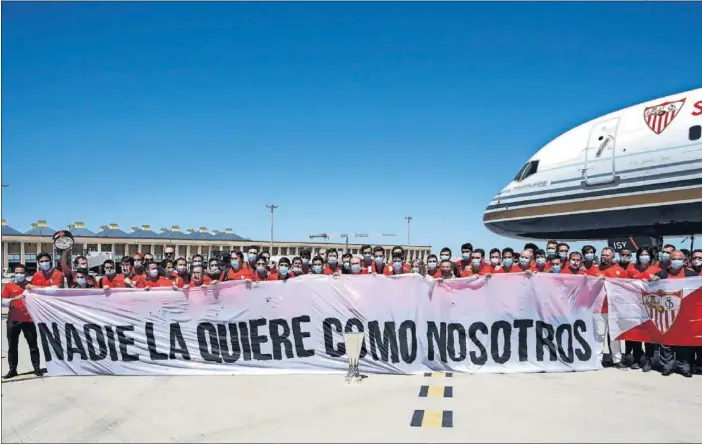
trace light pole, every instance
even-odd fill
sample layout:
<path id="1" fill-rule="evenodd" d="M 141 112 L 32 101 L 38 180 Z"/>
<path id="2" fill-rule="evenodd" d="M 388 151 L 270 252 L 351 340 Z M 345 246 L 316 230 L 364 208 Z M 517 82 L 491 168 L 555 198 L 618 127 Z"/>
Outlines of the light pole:
<path id="1" fill-rule="evenodd" d="M 405 219 L 407 222 L 407 247 L 409 247 L 411 246 L 410 237 L 410 228 L 411 222 L 413 218 L 412 216 L 406 216 Z"/>
<path id="2" fill-rule="evenodd" d="M 273 255 L 274 237 L 274 212 L 278 207 L 278 205 L 272 204 L 268 205 L 267 203 L 266 207 L 270 210 L 271 217 L 270 236 L 270 254 Z"/>

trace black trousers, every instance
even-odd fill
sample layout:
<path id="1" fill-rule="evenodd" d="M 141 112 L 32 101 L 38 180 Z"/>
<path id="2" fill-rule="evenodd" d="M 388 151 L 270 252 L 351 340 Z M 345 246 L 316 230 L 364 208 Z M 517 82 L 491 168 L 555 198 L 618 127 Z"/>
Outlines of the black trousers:
<path id="1" fill-rule="evenodd" d="M 625 341 L 625 355 L 632 355 L 633 359 L 633 362 L 641 364 L 645 360 L 651 361 L 654 356 L 654 353 L 657 347 L 657 344 L 648 343 L 644 343 L 636 341 Z"/>
<path id="2" fill-rule="evenodd" d="M 8 363 L 11 370 L 16 370 L 18 362 L 18 348 L 20 335 L 22 332 L 29 346 L 30 356 L 31 362 L 34 369 L 40 369 L 40 356 L 37 341 L 37 330 L 34 322 L 12 321 L 8 319 L 7 323 L 8 353 Z"/>
<path id="3" fill-rule="evenodd" d="M 691 364 L 694 347 L 660 345 L 660 354 L 661 364 L 664 369 L 672 372 L 676 371 L 683 372 L 691 372 Z"/>

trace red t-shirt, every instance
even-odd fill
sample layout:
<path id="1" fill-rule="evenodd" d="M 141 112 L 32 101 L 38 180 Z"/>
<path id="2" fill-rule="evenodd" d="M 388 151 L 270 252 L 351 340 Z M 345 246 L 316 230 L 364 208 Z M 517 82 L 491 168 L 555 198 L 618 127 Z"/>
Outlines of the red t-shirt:
<path id="1" fill-rule="evenodd" d="M 41 287 L 62 286 L 64 280 L 64 276 L 61 272 L 56 269 L 53 269 L 49 271 L 48 277 L 43 271 L 37 271 L 33 276 L 31 282 L 31 286 Z"/>
<path id="2" fill-rule="evenodd" d="M 476 274 L 480 276 L 483 276 L 487 274 L 493 274 L 494 270 L 488 265 L 483 263 L 479 269 L 480 270 L 475 271 L 471 265 L 461 271 L 460 274 L 461 277 L 468 277 L 472 276 Z"/>
<path id="3" fill-rule="evenodd" d="M 22 322 L 33 322 L 25 303 L 24 298 L 23 298 L 12 301 L 8 313 L 8 320 Z M 2 290 L 2 299 L 10 299 L 18 296 L 24 293 L 24 288 L 13 282 L 8 282 Z"/>
<path id="4" fill-rule="evenodd" d="M 154 288 L 155 287 L 172 287 L 174 283 L 171 281 L 160 275 L 156 281 L 154 281 L 150 279 L 145 279 L 144 283 L 146 287 Z"/>
<path id="5" fill-rule="evenodd" d="M 126 288 L 127 286 L 124 281 L 124 276 L 121 274 L 116 275 L 110 280 L 108 276 L 103 276 L 99 283 L 99 288 Z"/>
<path id="6" fill-rule="evenodd" d="M 203 274 L 201 282 L 197 282 L 191 278 L 189 284 L 190 287 L 197 287 L 205 285 L 210 285 L 212 281 L 213 280 L 209 277 Z"/>

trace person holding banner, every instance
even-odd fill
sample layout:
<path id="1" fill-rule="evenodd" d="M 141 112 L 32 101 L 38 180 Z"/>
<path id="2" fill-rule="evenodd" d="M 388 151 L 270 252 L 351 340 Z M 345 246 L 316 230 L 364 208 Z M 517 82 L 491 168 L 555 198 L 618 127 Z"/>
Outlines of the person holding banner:
<path id="1" fill-rule="evenodd" d="M 144 282 L 146 290 L 157 287 L 170 287 L 175 290 L 179 290 L 179 289 L 176 283 L 160 275 L 159 270 L 159 265 L 155 262 L 151 261 L 146 264 L 147 276 Z M 172 262 L 170 262 L 171 268 L 172 271 Z M 165 260 L 164 263 L 168 261 L 169 260 Z"/>
<path id="2" fill-rule="evenodd" d="M 408 265 L 404 263 L 404 259 L 402 255 L 398 254 L 396 254 L 392 259 L 392 275 L 398 275 L 407 273 L 405 266 Z"/>
<path id="3" fill-rule="evenodd" d="M 87 279 L 89 275 L 88 270 L 84 268 L 79 268 L 73 273 L 74 278 L 74 282 L 71 288 L 85 289 L 88 288 L 96 288 L 92 282 Z"/>
<path id="4" fill-rule="evenodd" d="M 311 274 L 320 275 L 324 274 L 324 259 L 320 256 L 315 256 L 312 260 L 311 270 Z"/>
<path id="5" fill-rule="evenodd" d="M 549 273 L 554 273 L 558 274 L 561 273 L 562 262 L 560 256 L 556 256 L 550 259 L 550 262 Z"/>
<path id="6" fill-rule="evenodd" d="M 184 287 L 185 283 L 181 277 L 175 272 L 175 265 L 173 259 L 164 259 L 161 264 L 161 268 L 163 269 L 165 278 L 172 283 L 174 289 L 180 289 Z"/>
<path id="7" fill-rule="evenodd" d="M 533 270 L 531 271 L 540 273 L 544 272 L 548 272 L 550 267 L 550 263 L 548 261 L 546 252 L 542 249 L 537 248 L 534 253 L 535 258 Z"/>
<path id="8" fill-rule="evenodd" d="M 362 266 L 362 262 L 360 258 L 356 257 L 352 257 L 350 260 L 350 274 L 353 275 L 368 274 L 368 268 Z"/>
<path id="9" fill-rule="evenodd" d="M 324 266 L 324 274 L 329 275 L 338 275 L 342 273 L 342 268 L 339 264 L 338 259 L 338 253 L 336 249 L 332 248 L 327 251 L 327 262 Z"/>
<path id="10" fill-rule="evenodd" d="M 574 251 L 569 254 L 569 259 L 565 267 L 562 267 L 561 272 L 562 274 L 581 275 L 586 274 L 582 266 L 582 255 L 579 251 Z"/>
<path id="11" fill-rule="evenodd" d="M 179 257 L 175 262 L 175 269 L 174 274 L 178 276 L 182 280 L 183 284 L 187 286 L 190 281 L 190 276 L 189 276 L 187 260 L 183 257 Z"/>
<path id="12" fill-rule="evenodd" d="M 485 263 L 484 258 L 485 253 L 483 249 L 478 248 L 472 251 L 470 265 L 466 261 L 467 266 L 463 269 L 461 273 L 461 277 L 468 277 L 476 275 L 482 276 L 492 274 L 493 270 L 490 266 Z"/>
<path id="13" fill-rule="evenodd" d="M 52 263 L 51 256 L 45 252 L 37 254 L 37 258 L 40 269 L 32 276 L 31 284 L 27 284 L 26 288 L 50 287 L 59 288 L 63 286 L 64 282 L 64 274 L 52 267 Z"/>
<path id="14" fill-rule="evenodd" d="M 253 281 L 257 282 L 264 281 L 268 281 L 270 274 L 265 257 L 261 253 L 255 263 L 255 270 L 253 274 Z"/>
<path id="15" fill-rule="evenodd" d="M 591 276 L 598 276 L 600 273 L 599 266 L 595 262 L 596 248 L 591 245 L 584 245 L 581 250 L 583 258 L 581 266 L 584 270 L 586 275 Z"/>
<path id="16" fill-rule="evenodd" d="M 207 286 L 212 284 L 212 279 L 204 273 L 203 267 L 200 262 L 200 264 L 192 267 L 192 271 L 189 282 L 189 287 L 196 287 Z"/>
<path id="17" fill-rule="evenodd" d="M 236 251 L 232 253 L 229 266 L 220 274 L 219 281 L 238 280 L 253 280 L 253 274 L 248 267 L 244 265 L 244 256 L 242 251 Z"/>
<path id="18" fill-rule="evenodd" d="M 124 281 L 124 276 L 116 274 L 115 263 L 109 259 L 104 261 L 102 267 L 103 267 L 104 277 L 100 279 L 98 287 L 106 289 L 109 288 L 126 288 L 127 286 Z"/>
<path id="19" fill-rule="evenodd" d="M 385 251 L 383 247 L 378 246 L 373 249 L 373 262 L 369 268 L 369 274 L 375 274 L 392 275 L 393 273 L 392 266 L 385 263 Z"/>
<path id="20" fill-rule="evenodd" d="M 662 375 L 667 376 L 676 370 L 685 377 L 692 377 L 691 366 L 692 356 L 694 351 L 693 347 L 681 346 L 673 346 L 661 344 L 659 346 Z M 676 250 L 670 253 L 665 262 L 660 262 L 668 267 L 656 273 L 651 279 L 651 281 L 658 281 L 664 279 L 677 279 L 691 277 L 695 277 L 696 273 L 692 270 L 685 268 L 684 265 L 685 260 L 683 251 Z"/>
<path id="21" fill-rule="evenodd" d="M 426 275 L 432 277 L 437 278 L 440 276 L 440 272 L 438 269 L 438 259 L 436 255 L 432 253 L 432 254 L 428 255 L 427 260 L 427 264 Z"/>
<path id="22" fill-rule="evenodd" d="M 9 308 L 7 321 L 8 357 L 9 372 L 3 378 L 9 379 L 17 376 L 19 336 L 23 334 L 29 347 L 31 362 L 36 376 L 42 376 L 40 365 L 40 355 L 37 340 L 37 329 L 26 307 L 23 294 L 28 284 L 26 278 L 26 268 L 25 264 L 18 264 L 14 270 L 15 275 L 13 281 L 7 283 L 2 290 L 2 305 Z"/>
<path id="23" fill-rule="evenodd" d="M 350 253 L 345 253 L 342 257 L 342 269 L 341 267 L 342 274 L 349 274 L 350 272 L 351 266 L 350 262 L 353 255 Z"/>
<path id="24" fill-rule="evenodd" d="M 627 356 L 631 356 L 633 360 L 630 368 L 637 369 L 641 368 L 643 372 L 648 372 L 652 370 L 652 362 L 657 346 L 652 343 L 645 343 L 637 341 L 626 341 L 625 346 L 625 352 Z M 653 254 L 653 248 L 648 246 L 640 246 L 637 251 L 635 264 L 633 264 L 633 269 L 629 271 L 629 277 L 637 280 L 649 281 L 661 269 L 651 264 L 651 258 Z"/>
<path id="25" fill-rule="evenodd" d="M 143 275 L 134 273 L 134 259 L 130 257 L 123 257 L 120 264 L 121 271 L 120 276 L 126 287 L 131 288 L 144 288 L 144 279 L 145 279 Z"/>
<path id="26" fill-rule="evenodd" d="M 392 248 L 391 253 L 391 257 L 395 257 L 399 255 L 402 259 L 403 263 L 403 272 L 406 273 L 410 273 L 411 271 L 411 266 L 410 264 L 405 262 L 406 258 L 406 256 L 404 248 L 400 246 L 396 246 Z"/>
<path id="27" fill-rule="evenodd" d="M 291 266 L 290 260 L 286 257 L 282 257 L 278 262 L 278 266 L 276 271 L 271 273 L 268 278 L 269 281 L 274 281 L 279 280 L 286 281 L 291 278 L 293 278 L 296 276 L 290 272 Z"/>

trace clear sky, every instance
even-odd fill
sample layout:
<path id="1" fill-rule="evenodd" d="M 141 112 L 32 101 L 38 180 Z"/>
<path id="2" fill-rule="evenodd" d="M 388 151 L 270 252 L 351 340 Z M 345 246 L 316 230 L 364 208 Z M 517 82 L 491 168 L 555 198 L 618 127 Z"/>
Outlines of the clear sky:
<path id="1" fill-rule="evenodd" d="M 230 227 L 245 238 L 269 240 L 268 203 L 276 203 L 276 240 L 303 241 L 313 232 L 396 232 L 398 244 L 407 242 L 405 216 L 412 215 L 412 244 L 458 247 L 466 240 L 483 247 L 523 246 L 524 241 L 501 238 L 483 228 L 482 210 L 534 152 L 551 139 L 574 126 L 608 112 L 654 98 L 697 87 L 702 77 L 701 3 L 453 3 L 225 3 L 139 3 L 30 3 L 2 2 L 2 182 L 11 184 L 2 194 L 2 217 L 22 232 L 40 218 L 57 230 L 80 219 L 91 229 L 114 222 L 126 231 L 135 226 L 223 229 Z"/>

